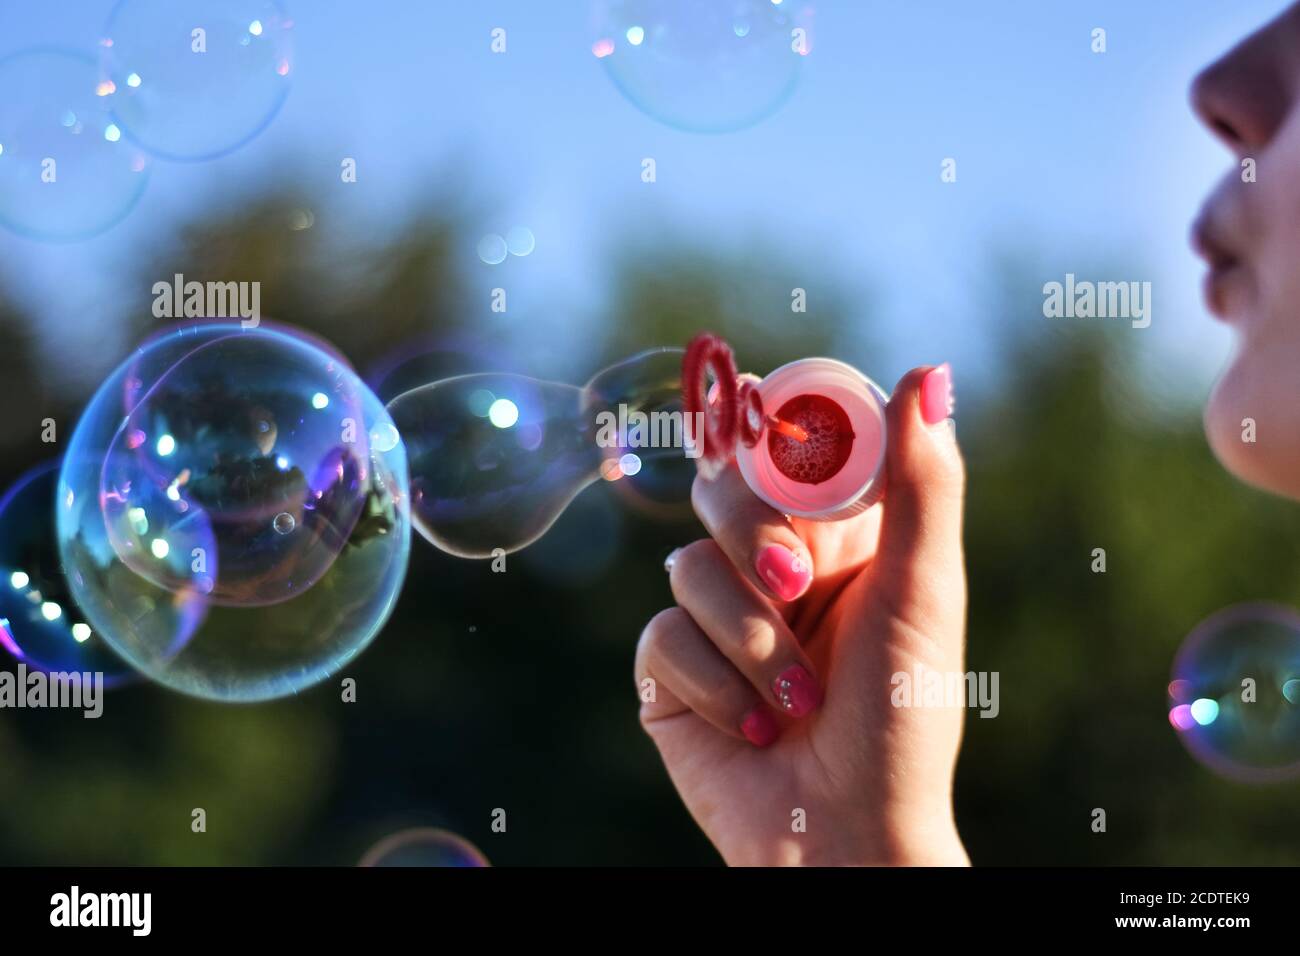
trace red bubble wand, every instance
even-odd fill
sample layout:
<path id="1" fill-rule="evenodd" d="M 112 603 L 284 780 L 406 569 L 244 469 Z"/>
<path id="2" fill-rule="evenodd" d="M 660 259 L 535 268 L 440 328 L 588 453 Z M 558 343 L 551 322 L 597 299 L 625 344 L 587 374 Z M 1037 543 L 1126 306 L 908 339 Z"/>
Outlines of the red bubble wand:
<path id="1" fill-rule="evenodd" d="M 709 479 L 720 473 L 735 452 L 737 440 L 751 448 L 759 442 L 766 428 L 773 464 L 791 480 L 813 484 L 823 482 L 839 471 L 848 459 L 854 436 L 847 414 L 835 403 L 819 395 L 802 395 L 785 403 L 776 415 L 765 412 L 758 388 L 749 380 L 739 381 L 733 351 L 725 341 L 711 333 L 700 333 L 687 346 L 682 367 L 683 401 L 690 434 L 699 447 L 699 470 Z M 701 434 L 695 434 L 696 423 L 702 423 Z"/>

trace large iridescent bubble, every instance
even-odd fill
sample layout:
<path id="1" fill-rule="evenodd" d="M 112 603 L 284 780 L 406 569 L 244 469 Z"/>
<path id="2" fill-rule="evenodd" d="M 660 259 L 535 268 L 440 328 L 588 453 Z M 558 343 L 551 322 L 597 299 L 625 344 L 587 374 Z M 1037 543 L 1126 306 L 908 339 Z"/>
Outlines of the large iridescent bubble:
<path id="1" fill-rule="evenodd" d="M 579 492 L 602 477 L 615 481 L 650 459 L 675 459 L 684 470 L 694 468 L 686 458 L 680 414 L 682 349 L 662 348 L 645 352 L 600 372 L 582 387 L 506 373 L 480 373 L 445 379 L 407 391 L 389 402 L 388 408 L 411 453 L 412 517 L 419 532 L 438 548 L 457 556 L 479 558 L 520 549 L 544 534 Z"/>
<path id="2" fill-rule="evenodd" d="M 36 49 L 13 54 L 0 61 L 0 223 L 19 234 L 42 240 L 66 241 L 90 237 L 112 227 L 133 209 L 148 183 L 148 162 L 142 150 L 124 139 L 123 131 L 111 115 L 94 60 L 86 54 L 52 49 Z"/>
<path id="3" fill-rule="evenodd" d="M 120 0 L 111 14 L 101 39 L 100 81 L 118 124 L 130 138 L 154 155 L 171 160 L 210 159 L 248 143 L 270 123 L 287 98 L 292 67 L 291 20 L 275 0 Z"/>
<path id="4" fill-rule="evenodd" d="M 107 687 L 127 680 L 134 672 L 91 626 L 73 602 L 62 567 L 55 532 L 55 502 L 60 462 L 51 460 L 26 472 L 0 498 L 0 648 L 30 668 L 46 672 L 101 673 Z M 182 632 L 201 617 L 201 608 L 190 607 L 195 613 L 186 619 L 184 607 L 178 609 L 178 628 Z"/>
<path id="5" fill-rule="evenodd" d="M 592 51 L 622 94 L 641 111 L 663 123 L 685 131 L 711 133 L 734 131 L 756 124 L 778 110 L 792 94 L 800 78 L 803 58 L 809 50 L 807 34 L 792 12 L 793 0 L 599 0 L 594 4 Z"/>
<path id="6" fill-rule="evenodd" d="M 387 618 L 404 576 L 409 549 L 408 482 L 405 448 L 382 404 L 339 355 L 288 330 L 215 322 L 174 329 L 146 343 L 102 384 L 75 429 L 60 478 L 57 531 L 72 594 L 89 621 L 125 659 L 151 678 L 185 693 L 222 700 L 257 700 L 293 693 L 337 671 L 369 643 Z M 190 627 L 180 609 L 202 606 L 203 621 Z"/>
<path id="7" fill-rule="evenodd" d="M 1264 782 L 1290 778 L 1300 774 L 1300 614 L 1289 608 L 1271 604 L 1246 604 L 1227 608 L 1206 619 L 1190 634 L 1175 657 L 1168 692 L 1169 721 L 1192 755 L 1221 776 L 1251 782 Z"/>

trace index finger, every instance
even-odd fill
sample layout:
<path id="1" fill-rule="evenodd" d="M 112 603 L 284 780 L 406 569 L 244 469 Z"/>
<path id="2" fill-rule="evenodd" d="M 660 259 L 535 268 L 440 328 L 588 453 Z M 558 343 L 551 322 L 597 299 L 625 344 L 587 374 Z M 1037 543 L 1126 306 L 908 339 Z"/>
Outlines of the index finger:
<path id="1" fill-rule="evenodd" d="M 786 517 L 759 499 L 746 484 L 733 460 L 718 476 L 710 480 L 698 475 L 693 483 L 691 497 L 693 508 L 705 527 L 740 573 L 762 593 L 778 601 L 792 601 L 802 596 L 812 583 L 813 571 L 809 549 Z"/>

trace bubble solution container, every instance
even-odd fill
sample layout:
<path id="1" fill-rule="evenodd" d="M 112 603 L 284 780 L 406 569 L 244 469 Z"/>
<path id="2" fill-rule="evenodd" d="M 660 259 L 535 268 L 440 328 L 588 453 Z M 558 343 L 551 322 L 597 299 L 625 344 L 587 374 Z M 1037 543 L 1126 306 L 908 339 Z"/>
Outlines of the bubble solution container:
<path id="1" fill-rule="evenodd" d="M 778 368 L 756 385 L 764 412 L 779 419 L 787 417 L 784 410 L 811 403 L 824 405 L 827 398 L 847 419 L 852 432 L 838 435 L 838 457 L 846 456 L 841 465 L 819 481 L 796 480 L 781 465 L 781 443 L 791 443 L 795 440 L 768 428 L 754 446 L 736 445 L 736 458 L 743 478 L 757 496 L 777 510 L 792 517 L 827 521 L 847 518 L 867 510 L 883 496 L 886 437 L 885 407 L 889 398 L 878 385 L 851 366 L 837 360 L 819 357 L 797 360 Z"/>

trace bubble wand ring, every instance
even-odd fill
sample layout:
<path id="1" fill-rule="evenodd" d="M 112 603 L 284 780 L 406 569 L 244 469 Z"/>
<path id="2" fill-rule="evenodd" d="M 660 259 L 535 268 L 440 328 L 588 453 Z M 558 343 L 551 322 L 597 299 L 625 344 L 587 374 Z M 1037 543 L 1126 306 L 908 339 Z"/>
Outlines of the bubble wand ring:
<path id="1" fill-rule="evenodd" d="M 698 334 L 688 343 L 682 364 L 683 407 L 689 421 L 704 421 L 700 463 L 711 476 L 719 471 L 734 453 L 738 442 L 747 448 L 755 448 L 767 427 L 799 442 L 807 442 L 806 431 L 796 424 L 777 419 L 765 414 L 760 393 L 752 381 L 739 381 L 734 355 L 730 346 L 718 336 L 708 332 Z M 709 389 L 707 379 L 711 375 L 714 385 Z"/>
<path id="2" fill-rule="evenodd" d="M 688 344 L 682 364 L 683 407 L 688 423 L 703 422 L 703 435 L 693 436 L 700 442 L 700 465 L 710 475 L 720 472 L 734 451 L 738 427 L 738 390 L 736 365 L 731 348 L 720 338 L 710 333 L 700 333 Z M 710 372 L 714 381 L 715 395 L 708 394 L 706 377 Z"/>
<path id="3" fill-rule="evenodd" d="M 743 478 L 758 497 L 782 513 L 817 520 L 837 520 L 863 512 L 882 496 L 887 394 L 853 367 L 827 358 L 802 359 L 780 367 L 762 381 L 736 378 L 733 350 L 716 335 L 704 332 L 689 342 L 682 365 L 683 406 L 692 422 L 703 422 L 704 440 L 696 466 L 705 479 L 715 478 L 734 455 Z"/>

